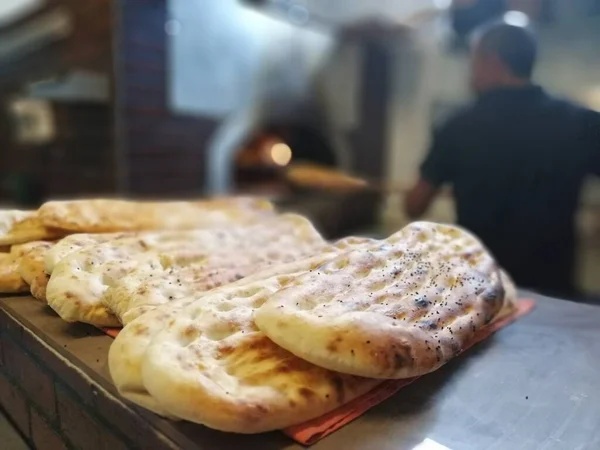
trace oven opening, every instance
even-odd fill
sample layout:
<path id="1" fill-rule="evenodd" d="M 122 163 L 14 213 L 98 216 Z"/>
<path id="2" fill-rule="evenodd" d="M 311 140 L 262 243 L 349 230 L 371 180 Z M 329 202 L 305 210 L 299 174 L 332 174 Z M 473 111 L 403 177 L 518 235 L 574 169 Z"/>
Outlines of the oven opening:
<path id="1" fill-rule="evenodd" d="M 238 153 L 236 157 L 234 170 L 235 184 L 240 191 L 272 196 L 280 198 L 291 195 L 291 188 L 285 176 L 286 171 L 291 164 L 307 163 L 319 166 L 335 168 L 337 164 L 333 149 L 324 136 L 318 131 L 307 126 L 297 125 L 272 125 L 264 128 L 253 136 L 248 142 Z"/>
<path id="2" fill-rule="evenodd" d="M 333 239 L 372 227 L 376 221 L 380 194 L 370 189 L 338 189 L 317 183 L 299 184 L 289 177 L 289 169 L 293 167 L 316 167 L 326 173 L 341 171 L 341 164 L 328 141 L 319 132 L 304 126 L 291 125 L 266 127 L 255 135 L 238 153 L 235 160 L 234 176 L 238 192 L 267 196 L 276 202 L 281 211 L 293 211 L 304 215 L 311 219 L 326 238 Z"/>

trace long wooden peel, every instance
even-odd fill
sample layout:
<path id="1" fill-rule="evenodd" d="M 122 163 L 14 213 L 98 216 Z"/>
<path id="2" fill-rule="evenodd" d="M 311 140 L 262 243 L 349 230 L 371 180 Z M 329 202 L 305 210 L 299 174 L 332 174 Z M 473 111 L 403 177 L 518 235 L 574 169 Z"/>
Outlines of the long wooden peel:
<path id="1" fill-rule="evenodd" d="M 381 182 L 380 180 L 370 180 L 350 175 L 342 171 L 332 168 L 310 164 L 293 164 L 286 169 L 285 174 L 287 181 L 296 186 L 311 189 L 320 189 L 330 191 L 347 192 L 365 190 L 370 190 L 387 193 L 403 193 L 408 190 L 405 184 Z"/>

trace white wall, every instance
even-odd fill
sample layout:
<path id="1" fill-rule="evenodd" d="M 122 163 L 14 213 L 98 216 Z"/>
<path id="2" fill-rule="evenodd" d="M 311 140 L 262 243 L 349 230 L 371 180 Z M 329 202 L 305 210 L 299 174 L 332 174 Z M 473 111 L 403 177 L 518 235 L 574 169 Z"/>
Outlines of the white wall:
<path id="1" fill-rule="evenodd" d="M 21 18 L 32 12 L 36 9 L 42 7 L 45 2 L 44 0 L 2 0 L 0 3 L 0 26 L 3 26 L 13 21 L 19 20 Z"/>
<path id="2" fill-rule="evenodd" d="M 171 107 L 174 111 L 225 119 L 208 147 L 207 176 L 208 190 L 213 193 L 225 193 L 231 188 L 231 165 L 236 152 L 250 134 L 272 118 L 282 118 L 293 111 L 309 95 L 314 74 L 329 50 L 331 39 L 327 34 L 295 27 L 283 21 L 274 19 L 243 6 L 236 0 L 169 0 L 170 19 L 179 23 L 179 32 L 169 39 L 169 49 L 171 74 L 169 90 Z"/>
<path id="3" fill-rule="evenodd" d="M 248 133 L 270 117 L 280 117 L 290 112 L 304 99 L 317 92 L 328 120 L 329 131 L 342 166 L 348 166 L 348 156 L 344 143 L 334 130 L 348 129 L 355 120 L 355 94 L 358 81 L 356 77 L 359 61 L 352 45 L 335 55 L 329 54 L 333 44 L 332 36 L 326 32 L 292 26 L 280 20 L 271 18 L 241 5 L 237 0 L 169 0 L 170 19 L 176 21 L 178 33 L 170 37 L 169 49 L 171 69 L 170 104 L 175 111 L 227 119 L 211 143 L 208 176 L 213 191 L 222 192 L 228 188 L 230 180 L 226 179 L 233 150 L 242 143 Z M 340 0 L 321 2 L 313 0 L 303 2 L 309 12 L 328 18 L 339 24 L 370 16 L 384 16 L 388 22 L 402 21 L 432 7 L 434 0 L 408 0 L 401 2 L 378 0 L 372 2 Z M 321 69 L 326 59 L 328 67 Z"/>
<path id="4" fill-rule="evenodd" d="M 347 24 L 360 20 L 366 17 L 373 17 L 382 18 L 391 22 L 404 23 L 419 15 L 424 11 L 433 8 L 438 4 L 446 2 L 442 0 L 372 0 L 306 0 L 296 3 L 304 4 L 307 10 L 332 22 Z"/>
<path id="5" fill-rule="evenodd" d="M 180 24 L 179 32 L 169 38 L 169 49 L 171 76 L 169 90 L 172 109 L 181 112 L 221 117 L 245 107 L 263 97 L 272 97 L 276 95 L 300 96 L 304 94 L 309 85 L 308 81 L 328 49 L 330 39 L 326 34 L 297 28 L 243 6 L 236 0 L 169 0 L 169 16 Z"/>

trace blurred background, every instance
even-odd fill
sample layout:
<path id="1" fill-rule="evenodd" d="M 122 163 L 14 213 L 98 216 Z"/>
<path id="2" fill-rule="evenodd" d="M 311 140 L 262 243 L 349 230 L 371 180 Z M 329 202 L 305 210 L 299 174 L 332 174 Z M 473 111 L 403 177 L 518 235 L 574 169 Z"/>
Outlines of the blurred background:
<path id="1" fill-rule="evenodd" d="M 403 192 L 414 180 L 428 146 L 432 127 L 471 99 L 468 87 L 468 38 L 475 28 L 497 17 L 518 22 L 527 14 L 540 34 L 541 57 L 535 79 L 553 92 L 600 111 L 600 0 L 48 0 L 0 0 L 0 194 L 2 205 L 35 206 L 45 199 L 90 196 L 123 196 L 145 198 L 185 198 L 209 194 L 250 193 L 270 196 L 285 209 L 299 211 L 311 217 L 330 238 L 350 233 L 389 234 L 407 222 L 401 207 Z M 578 218 L 581 240 L 579 279 L 585 291 L 600 292 L 600 199 L 600 186 L 591 181 L 586 190 Z M 309 174 L 301 183 L 289 177 L 289 167 L 300 162 L 333 169 L 335 174 L 352 175 L 365 182 L 354 189 L 332 189 L 332 179 Z M 441 221 L 454 221 L 451 195 L 437 201 L 428 218 Z"/>

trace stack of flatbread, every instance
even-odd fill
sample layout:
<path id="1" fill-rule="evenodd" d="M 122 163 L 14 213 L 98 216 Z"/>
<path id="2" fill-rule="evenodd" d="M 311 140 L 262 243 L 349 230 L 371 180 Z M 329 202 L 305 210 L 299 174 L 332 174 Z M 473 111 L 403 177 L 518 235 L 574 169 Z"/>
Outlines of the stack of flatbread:
<path id="1" fill-rule="evenodd" d="M 269 265 L 289 262 L 320 252 L 327 245 L 308 220 L 297 215 L 287 214 L 265 218 L 259 223 L 215 229 L 154 232 L 119 238 L 70 253 L 52 266 L 51 276 L 46 289 L 47 303 L 65 320 L 71 322 L 83 322 L 106 327 L 117 327 L 158 304 L 166 303 L 188 292 L 202 292 L 247 276 Z"/>
<path id="2" fill-rule="evenodd" d="M 0 293 L 6 294 L 28 292 L 29 284 L 23 279 L 19 272 L 19 268 L 22 257 L 37 246 L 37 241 L 54 239 L 64 234 L 60 231 L 47 228 L 43 225 L 34 211 L 0 210 L 0 246 L 1 250 L 0 255 Z"/>
<path id="3" fill-rule="evenodd" d="M 166 417 L 187 420 L 220 430 L 241 433 L 257 433 L 297 424 L 324 414 L 364 394 L 385 380 L 415 377 L 436 370 L 472 343 L 477 332 L 512 311 L 516 296 L 514 285 L 477 238 L 455 226 L 416 222 L 383 240 L 350 237 L 335 243 L 326 242 L 306 218 L 293 214 L 277 214 L 268 202 L 244 198 L 229 198 L 192 202 L 143 203 L 117 200 L 88 200 L 47 203 L 35 212 L 0 211 L 0 280 L 0 291 L 7 293 L 30 291 L 35 297 L 46 302 L 65 322 L 82 322 L 101 327 L 124 327 L 110 348 L 109 369 L 119 391 L 126 399 Z"/>
<path id="4" fill-rule="evenodd" d="M 222 253 L 213 250 L 200 262 L 193 250 L 182 259 L 177 252 L 165 251 L 158 260 L 142 257 L 126 275 L 119 274 L 117 282 L 105 265 L 101 275 L 94 273 L 95 256 L 89 255 L 94 264 L 70 257 L 56 265 L 78 268 L 94 281 L 84 282 L 124 326 L 109 350 L 109 370 L 120 393 L 134 403 L 169 418 L 186 420 L 228 432 L 255 433 L 287 427 L 322 415 L 370 391 L 385 379 L 410 378 L 436 370 L 470 344 L 477 332 L 512 310 L 516 294 L 510 279 L 497 266 L 492 256 L 474 236 L 454 226 L 417 222 L 384 240 L 349 238 L 331 245 L 305 238 L 309 232 L 298 232 L 303 238 L 284 242 L 289 248 L 304 248 L 284 258 L 264 249 L 263 256 L 248 242 L 249 254 L 240 249 L 241 265 L 227 258 L 230 251 L 224 243 Z M 249 263 L 259 270 L 232 275 Z M 224 278 L 211 284 L 211 277 L 219 278 L 224 273 Z M 255 262 L 255 254 L 264 265 Z"/>
<path id="5" fill-rule="evenodd" d="M 223 198 L 193 202 L 141 202 L 103 199 L 53 202 L 48 202 L 35 211 L 0 210 L 0 288 L 0 292 L 5 294 L 26 292 L 30 290 L 35 297 L 45 300 L 45 289 L 52 271 L 53 261 L 47 269 L 45 261 L 46 255 L 56 242 L 68 236 L 77 234 L 69 246 L 61 245 L 61 250 L 53 253 L 55 262 L 72 252 L 120 237 L 124 233 L 132 234 L 153 231 L 178 231 L 222 228 L 235 224 L 239 226 L 254 223 L 275 215 L 272 205 L 264 199 L 239 198 Z"/>

